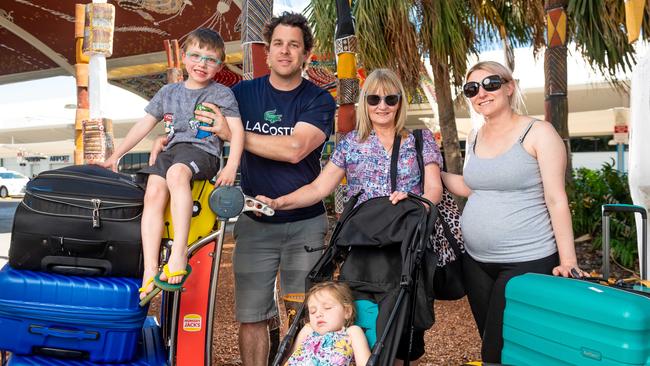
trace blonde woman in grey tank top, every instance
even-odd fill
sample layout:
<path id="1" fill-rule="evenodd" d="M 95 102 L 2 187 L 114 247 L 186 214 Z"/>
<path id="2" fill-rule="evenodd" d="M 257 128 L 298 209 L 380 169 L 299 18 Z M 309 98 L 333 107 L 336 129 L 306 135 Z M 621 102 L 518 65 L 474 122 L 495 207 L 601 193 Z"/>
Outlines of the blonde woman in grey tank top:
<path id="1" fill-rule="evenodd" d="M 505 304 L 505 285 L 510 278 L 528 272 L 544 273 L 567 277 L 571 276 L 571 270 L 582 276 L 576 260 L 570 212 L 565 189 L 564 174 L 567 160 L 564 143 L 551 124 L 519 114 L 519 106 L 521 99 L 518 88 L 510 70 L 497 62 L 479 62 L 468 71 L 463 91 L 472 108 L 484 117 L 485 124 L 468 138 L 467 149 L 468 156 L 463 176 L 443 173 L 443 181 L 451 192 L 468 198 L 461 220 L 461 226 L 468 255 L 464 263 L 464 278 L 468 297 L 482 340 L 482 362 L 501 363 L 503 315 Z"/>

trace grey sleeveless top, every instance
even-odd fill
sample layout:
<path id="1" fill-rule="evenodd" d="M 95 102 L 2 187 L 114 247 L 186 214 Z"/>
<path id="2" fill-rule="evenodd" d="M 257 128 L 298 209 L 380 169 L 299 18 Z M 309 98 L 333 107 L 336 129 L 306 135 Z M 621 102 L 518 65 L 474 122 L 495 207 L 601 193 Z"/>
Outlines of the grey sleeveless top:
<path id="1" fill-rule="evenodd" d="M 526 135 L 536 120 L 532 120 L 517 141 L 508 151 L 496 157 L 483 159 L 476 156 L 475 152 L 476 138 L 468 147 L 467 152 L 469 156 L 464 169 L 464 179 L 467 186 L 472 190 L 461 217 L 461 226 L 467 252 L 479 262 L 496 263 L 522 262 L 539 259 L 549 256 L 557 251 L 549 214 L 544 198 L 541 174 L 537 160 L 524 149 L 522 144 Z"/>

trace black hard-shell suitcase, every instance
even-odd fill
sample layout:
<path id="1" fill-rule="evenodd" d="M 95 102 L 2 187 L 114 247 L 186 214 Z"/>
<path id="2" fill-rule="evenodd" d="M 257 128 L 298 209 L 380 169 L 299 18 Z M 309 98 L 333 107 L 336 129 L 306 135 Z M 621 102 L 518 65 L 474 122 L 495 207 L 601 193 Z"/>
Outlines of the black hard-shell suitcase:
<path id="1" fill-rule="evenodd" d="M 142 274 L 142 251 L 140 225 L 143 206 L 144 189 L 128 175 L 116 173 L 98 166 L 87 165 L 83 166 L 71 166 L 41 173 L 27 184 L 25 197 L 17 208 L 14 218 L 9 255 L 9 264 L 16 269 L 41 270 L 69 274 L 138 277 Z"/>

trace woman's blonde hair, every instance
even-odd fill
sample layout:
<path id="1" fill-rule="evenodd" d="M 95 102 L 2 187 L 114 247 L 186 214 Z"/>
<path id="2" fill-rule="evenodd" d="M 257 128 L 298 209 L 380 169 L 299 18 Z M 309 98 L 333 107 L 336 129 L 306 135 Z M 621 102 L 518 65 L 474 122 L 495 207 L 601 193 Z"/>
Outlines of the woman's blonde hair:
<path id="1" fill-rule="evenodd" d="M 373 128 L 369 116 L 368 107 L 365 96 L 375 94 L 381 91 L 385 94 L 400 94 L 400 99 L 396 113 L 395 130 L 395 134 L 404 134 L 408 106 L 408 102 L 405 100 L 406 94 L 401 82 L 396 74 L 392 71 L 388 69 L 375 69 L 366 79 L 360 92 L 356 116 L 356 128 L 359 141 L 362 142 L 366 140 L 370 134 Z"/>
<path id="2" fill-rule="evenodd" d="M 346 320 L 345 325 L 347 327 L 353 325 L 356 317 L 356 312 L 354 304 L 354 299 L 350 288 L 344 283 L 332 281 L 326 281 L 314 285 L 307 293 L 305 299 L 306 304 L 312 296 L 319 292 L 326 291 L 342 304 L 345 309 L 350 311 L 351 316 Z"/>
<path id="3" fill-rule="evenodd" d="M 504 82 L 512 82 L 514 87 L 512 95 L 509 98 L 509 103 L 512 110 L 519 114 L 525 114 L 525 106 L 520 88 L 516 80 L 514 80 L 511 70 L 505 66 L 495 61 L 483 61 L 474 65 L 467 71 L 465 79 L 466 81 L 473 72 L 479 70 L 483 70 L 492 74 L 500 76 Z"/>

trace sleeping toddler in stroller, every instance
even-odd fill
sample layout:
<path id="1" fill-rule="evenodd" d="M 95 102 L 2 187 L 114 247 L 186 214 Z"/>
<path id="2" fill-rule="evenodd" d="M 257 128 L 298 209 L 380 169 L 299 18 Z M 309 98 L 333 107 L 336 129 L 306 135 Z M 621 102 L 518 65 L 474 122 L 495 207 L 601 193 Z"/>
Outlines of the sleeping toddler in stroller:
<path id="1" fill-rule="evenodd" d="M 353 361 L 356 366 L 365 366 L 370 355 L 370 350 L 363 331 L 359 326 L 354 325 L 355 313 L 354 299 L 348 286 L 342 283 L 330 281 L 326 281 L 313 286 L 307 294 L 305 301 L 308 309 L 309 321 L 302 329 L 295 340 L 293 350 L 287 364 L 288 366 L 311 365 L 325 365 L 348 366 Z"/>

